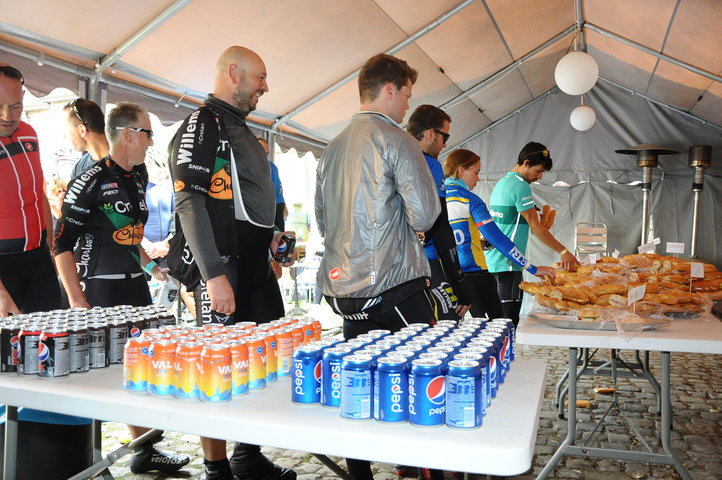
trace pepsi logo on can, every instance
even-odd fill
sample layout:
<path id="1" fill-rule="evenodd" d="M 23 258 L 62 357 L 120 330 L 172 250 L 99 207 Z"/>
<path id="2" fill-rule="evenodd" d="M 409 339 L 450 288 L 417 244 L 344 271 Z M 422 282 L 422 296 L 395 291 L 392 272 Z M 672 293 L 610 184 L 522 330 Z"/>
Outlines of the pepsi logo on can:
<path id="1" fill-rule="evenodd" d="M 343 357 L 351 353 L 351 349 L 347 347 L 333 347 L 324 349 L 322 356 L 321 389 L 321 394 L 320 403 L 325 406 L 338 408 L 340 406 L 341 384 L 341 366 Z"/>
<path id="2" fill-rule="evenodd" d="M 292 360 L 292 394 L 291 398 L 293 403 L 302 404 L 314 404 L 320 402 L 321 386 L 322 356 L 322 352 L 321 348 L 311 345 L 303 345 L 294 350 Z"/>
<path id="3" fill-rule="evenodd" d="M 374 418 L 380 422 L 397 423 L 406 422 L 408 418 L 408 368 L 406 360 L 401 357 L 387 357 L 379 357 L 374 375 Z"/>
<path id="4" fill-rule="evenodd" d="M 423 426 L 436 426 L 444 424 L 445 420 L 445 378 L 442 372 L 442 361 L 437 359 L 416 359 L 412 361 L 409 377 L 409 422 L 414 425 Z"/>

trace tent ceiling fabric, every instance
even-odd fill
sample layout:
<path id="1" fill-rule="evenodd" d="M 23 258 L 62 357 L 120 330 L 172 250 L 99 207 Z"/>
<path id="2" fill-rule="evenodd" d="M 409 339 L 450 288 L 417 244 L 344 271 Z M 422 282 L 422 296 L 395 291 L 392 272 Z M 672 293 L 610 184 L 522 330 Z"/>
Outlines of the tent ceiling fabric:
<path id="1" fill-rule="evenodd" d="M 459 145 L 485 127 L 554 89 L 554 66 L 580 39 L 578 32 L 560 35 L 576 24 L 579 4 L 585 24 L 584 35 L 588 50 L 599 62 L 601 77 L 717 125 L 722 125 L 722 88 L 719 78 L 722 67 L 722 2 L 715 0 L 518 0 L 483 0 L 464 2 L 458 0 L 243 0 L 112 1 L 107 0 L 42 0 L 38 2 L 12 2 L 4 7 L 0 33 L 0 60 L 20 67 L 32 92 L 47 92 L 57 85 L 77 90 L 77 75 L 92 72 L 95 63 L 141 32 L 102 78 L 115 79 L 163 93 L 149 101 L 150 108 L 166 122 L 180 119 L 212 89 L 215 61 L 224 48 L 238 43 L 258 52 L 267 64 L 269 90 L 252 116 L 267 126 L 359 69 L 369 56 L 388 50 L 431 25 L 427 32 L 395 53 L 420 72 L 411 103 L 411 109 L 425 102 L 441 106 L 507 68 L 511 71 L 447 107 L 454 120 L 449 146 Z M 355 77 L 292 116 L 282 128 L 324 142 L 340 132 L 359 105 Z M 33 51 L 62 63 L 66 71 L 35 64 Z M 108 98 L 124 99 L 124 87 L 109 81 Z M 704 72 L 697 74 L 653 53 L 657 52 Z M 174 12 L 156 24 L 150 23 L 170 6 Z M 519 60 L 559 36 L 557 40 L 517 65 Z M 171 104 L 183 95 L 186 101 L 180 109 Z M 136 91 L 126 97 L 141 100 L 145 97 Z M 67 72 L 75 64 L 81 73 Z M 458 14 L 443 16 L 459 6 Z M 310 150 L 320 152 L 319 143 Z"/>

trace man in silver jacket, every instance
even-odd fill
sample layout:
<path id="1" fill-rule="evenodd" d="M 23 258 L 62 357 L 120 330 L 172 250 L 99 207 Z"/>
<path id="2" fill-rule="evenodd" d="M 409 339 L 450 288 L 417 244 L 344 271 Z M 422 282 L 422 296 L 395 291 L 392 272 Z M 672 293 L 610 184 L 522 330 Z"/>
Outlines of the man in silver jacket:
<path id="1" fill-rule="evenodd" d="M 438 194 L 418 141 L 398 126 L 404 118 L 417 74 L 405 61 L 386 54 L 379 54 L 368 60 L 359 73 L 360 111 L 354 114 L 350 123 L 325 149 L 318 166 L 315 211 L 320 232 L 325 238 L 325 250 L 317 278 L 321 290 L 334 311 L 344 318 L 344 337 L 348 339 L 374 329 L 386 329 L 395 331 L 413 322 L 433 323 L 434 317 L 433 302 L 427 290 L 430 267 L 417 233 L 428 231 L 441 211 Z M 347 459 L 348 472 L 357 480 L 373 480 L 370 465 L 365 461 Z"/>
<path id="2" fill-rule="evenodd" d="M 425 290 L 430 272 L 429 265 L 416 232 L 428 231 L 440 212 L 438 196 L 418 142 L 398 125 L 403 119 L 417 74 L 406 62 L 389 55 L 379 54 L 368 60 L 359 74 L 360 111 L 354 114 L 350 123 L 325 149 L 317 170 L 316 215 L 321 235 L 325 237 L 325 250 L 317 280 L 332 307 L 345 317 L 344 328 L 345 335 L 353 323 L 377 322 L 373 329 L 394 327 L 380 323 L 403 301 Z M 430 321 L 431 318 L 401 318 L 401 322 Z"/>

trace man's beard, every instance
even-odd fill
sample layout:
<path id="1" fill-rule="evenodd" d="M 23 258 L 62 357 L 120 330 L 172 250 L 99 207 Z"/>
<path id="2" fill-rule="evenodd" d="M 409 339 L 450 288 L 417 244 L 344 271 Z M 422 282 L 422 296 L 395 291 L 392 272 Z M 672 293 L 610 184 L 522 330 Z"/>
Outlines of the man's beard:
<path id="1" fill-rule="evenodd" d="M 255 109 L 251 102 L 252 96 L 254 94 L 249 94 L 241 85 L 237 90 L 233 92 L 233 100 L 234 106 L 246 114 L 249 113 Z"/>

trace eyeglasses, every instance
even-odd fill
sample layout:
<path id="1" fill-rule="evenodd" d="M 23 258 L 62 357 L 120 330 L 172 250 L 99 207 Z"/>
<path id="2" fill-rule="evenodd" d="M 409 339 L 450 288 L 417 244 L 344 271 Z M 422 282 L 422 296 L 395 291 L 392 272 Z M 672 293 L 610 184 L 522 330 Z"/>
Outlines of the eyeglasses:
<path id="1" fill-rule="evenodd" d="M 145 133 L 147 135 L 148 139 L 152 139 L 154 134 L 153 130 L 135 127 L 125 126 L 119 126 L 114 128 L 117 130 L 128 129 L 132 131 Z"/>
<path id="2" fill-rule="evenodd" d="M 450 138 L 450 134 L 448 133 L 443 132 L 438 129 L 434 128 L 433 130 L 438 134 L 440 134 L 443 138 L 443 143 L 447 143 L 448 139 Z"/>
<path id="3" fill-rule="evenodd" d="M 15 68 L 11 66 L 0 66 L 0 71 L 6 76 L 19 80 L 21 83 L 21 85 L 24 85 L 24 79 L 20 71 Z"/>
<path id="4" fill-rule="evenodd" d="M 81 123 L 82 125 L 86 125 L 78 109 L 77 105 L 79 102 L 85 100 L 81 98 L 78 98 L 72 102 L 67 105 L 66 108 L 71 110 L 75 115 Z"/>

